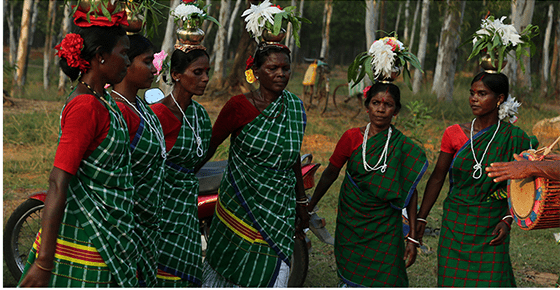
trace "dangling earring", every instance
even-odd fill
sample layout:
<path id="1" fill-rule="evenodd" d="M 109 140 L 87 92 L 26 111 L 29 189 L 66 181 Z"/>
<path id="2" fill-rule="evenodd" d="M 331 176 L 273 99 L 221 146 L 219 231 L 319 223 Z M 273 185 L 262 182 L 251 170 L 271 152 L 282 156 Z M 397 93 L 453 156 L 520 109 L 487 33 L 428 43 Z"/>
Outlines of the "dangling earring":
<path id="1" fill-rule="evenodd" d="M 101 61 L 101 64 L 104 64 L 105 60 L 103 58 Z"/>
<path id="2" fill-rule="evenodd" d="M 500 106 L 500 102 L 498 102 L 497 105 L 498 108 Z"/>

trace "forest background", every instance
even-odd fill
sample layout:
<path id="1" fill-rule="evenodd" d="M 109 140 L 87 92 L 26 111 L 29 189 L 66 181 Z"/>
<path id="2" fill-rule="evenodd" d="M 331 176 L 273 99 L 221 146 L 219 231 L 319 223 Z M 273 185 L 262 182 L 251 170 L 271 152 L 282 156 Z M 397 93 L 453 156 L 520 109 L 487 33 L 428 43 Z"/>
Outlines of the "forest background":
<path id="1" fill-rule="evenodd" d="M 436 160 L 442 133 L 447 126 L 472 120 L 467 98 L 471 79 L 480 69 L 476 60 L 466 61 L 472 47 L 470 36 L 479 28 L 481 20 L 489 13 L 496 17 L 507 16 L 505 23 L 530 23 L 540 27 L 540 34 L 534 39 L 537 49 L 533 57 L 523 60 L 528 73 L 521 73 L 514 61 L 510 61 L 504 72 L 510 79 L 512 95 L 523 103 L 517 125 L 530 134 L 544 133 L 532 127 L 543 120 L 560 116 L 559 50 L 560 46 L 560 1 L 435 1 L 431 0 L 415 1 L 331 1 L 293 0 L 272 2 L 283 7 L 295 5 L 312 24 L 304 23 L 300 31 L 301 47 L 297 48 L 288 42 L 293 49 L 293 73 L 288 89 L 301 97 L 303 93 L 302 79 L 308 65 L 303 59 L 322 57 L 330 66 L 331 89 L 346 82 L 346 69 L 357 54 L 368 49 L 372 41 L 394 30 L 412 53 L 423 56 L 423 76 L 413 70 L 414 90 L 410 91 L 400 77 L 397 83 L 401 89 L 404 107 L 395 123 L 398 128 L 423 146 L 429 158 L 430 167 L 419 187 L 421 200 L 426 181 Z M 14 208 L 24 200 L 27 194 L 46 188 L 48 175 L 53 163 L 58 131 L 59 112 L 71 85 L 58 68 L 53 48 L 70 30 L 62 1 L 42 0 L 3 0 L 3 82 L 4 96 L 3 119 L 3 178 L 4 224 Z M 213 122 L 227 97 L 250 88 L 239 69 L 254 50 L 247 39 L 241 14 L 253 0 L 204 0 L 212 5 L 209 13 L 223 24 L 221 29 L 214 25 L 207 26 L 204 43 L 212 57 L 212 79 L 205 95 L 197 99 L 207 108 Z M 524 231 L 513 227 L 511 253 L 518 285 L 528 287 L 552 287 L 560 271 L 560 249 L 551 234 L 559 229 Z M 312 109 L 308 111 L 308 125 L 301 153 L 313 153 L 316 161 L 323 164 L 317 176 L 325 167 L 338 139 L 346 129 L 366 125 L 365 113 L 353 119 L 339 115 L 331 108 L 324 114 Z M 337 282 L 332 246 L 322 244 L 312 236 L 313 248 L 306 287 L 335 287 Z M 436 248 L 438 236 L 426 238 L 425 249 L 421 251 L 415 265 L 408 269 L 412 287 L 434 287 L 436 279 Z M 320 214 L 326 218 L 329 231 L 334 234 L 338 191 L 341 180 L 337 180 L 320 204 Z M 167 19 L 161 19 L 156 32 L 151 39 L 156 47 L 169 46 L 169 39 L 174 40 L 174 25 L 169 26 Z M 447 192 L 445 187 L 428 220 L 431 228 L 437 232 L 441 216 L 441 203 Z M 16 285 L 4 264 L 4 286 Z M 215 159 L 227 159 L 228 141 L 220 149 Z M 174 7 L 179 0 L 157 2 Z M 547 140 L 544 136 L 540 145 L 548 145 Z M 427 5 L 426 14 L 421 13 Z"/>

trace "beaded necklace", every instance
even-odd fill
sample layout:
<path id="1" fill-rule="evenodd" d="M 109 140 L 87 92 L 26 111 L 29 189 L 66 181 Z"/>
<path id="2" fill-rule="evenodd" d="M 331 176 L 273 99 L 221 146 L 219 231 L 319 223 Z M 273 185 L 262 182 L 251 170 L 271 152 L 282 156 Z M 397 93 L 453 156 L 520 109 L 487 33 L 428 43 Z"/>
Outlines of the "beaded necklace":
<path id="1" fill-rule="evenodd" d="M 184 119 L 193 132 L 197 145 L 197 156 L 201 158 L 204 154 L 204 152 L 202 146 L 202 140 L 200 136 L 199 128 L 198 123 L 198 117 L 196 112 L 196 108 L 194 108 L 195 121 L 196 121 L 195 125 L 196 125 L 198 130 L 195 130 L 195 129 L 190 123 L 181 107 L 180 107 L 173 94 L 173 92 L 171 92 L 171 96 L 174 102 L 179 109 Z"/>
<path id="2" fill-rule="evenodd" d="M 482 156 L 479 162 L 474 151 L 473 137 L 472 133 L 474 129 L 474 123 L 476 119 L 477 118 L 474 118 L 471 124 L 470 136 L 471 148 L 471 149 L 475 163 L 473 167 L 474 171 L 472 175 L 474 179 L 480 179 L 483 173 L 482 172 L 482 161 L 483 161 L 486 154 L 500 127 L 500 120 L 498 120 L 498 124 L 496 129 Z M 476 173 L 478 172 L 479 174 Z"/>
<path id="3" fill-rule="evenodd" d="M 388 148 L 393 129 L 389 126 L 387 140 L 384 146 L 384 148 L 378 161 L 374 167 L 372 167 L 367 163 L 366 158 L 366 146 L 370 127 L 371 123 L 368 123 L 365 130 L 362 145 L 362 156 L 364 169 L 369 172 L 374 171 L 381 169 L 382 174 L 383 172 L 384 174 L 388 166 L 387 163 Z M 383 165 L 380 164 L 383 158 Z"/>
<path id="4" fill-rule="evenodd" d="M 106 99 L 99 95 L 91 86 L 80 79 L 79 82 L 88 88 L 93 94 L 96 97 L 106 104 L 109 108 L 112 111 L 116 114 L 118 122 L 120 123 L 121 127 L 124 127 L 124 125 L 119 114 L 117 112 Z"/>
<path id="5" fill-rule="evenodd" d="M 149 116 L 151 115 L 147 114 L 143 115 L 130 101 L 121 94 L 115 90 L 114 89 L 111 91 L 117 95 L 119 99 L 123 100 L 132 108 L 133 108 L 140 118 L 143 118 L 144 120 L 147 124 L 150 130 L 155 134 L 158 141 L 160 145 L 162 158 L 165 159 L 167 158 L 165 139 L 161 130 L 157 130 L 156 125 L 155 127 L 156 121 Z M 136 102 L 139 102 L 137 95 L 136 98 Z M 153 121 L 153 126 L 152 124 Z"/>

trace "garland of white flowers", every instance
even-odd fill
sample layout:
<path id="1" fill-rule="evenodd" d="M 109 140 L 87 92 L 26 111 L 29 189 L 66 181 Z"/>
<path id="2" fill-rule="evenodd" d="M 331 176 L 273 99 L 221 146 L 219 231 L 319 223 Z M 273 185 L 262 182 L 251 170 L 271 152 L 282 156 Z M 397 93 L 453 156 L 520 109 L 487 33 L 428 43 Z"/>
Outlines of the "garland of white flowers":
<path id="1" fill-rule="evenodd" d="M 506 101 L 500 105 L 499 110 L 499 118 L 500 120 L 504 120 L 505 118 L 509 118 L 509 122 L 513 124 L 517 121 L 518 117 L 516 115 L 521 104 L 521 103 L 517 102 L 513 96 L 512 98 L 510 94 Z"/>

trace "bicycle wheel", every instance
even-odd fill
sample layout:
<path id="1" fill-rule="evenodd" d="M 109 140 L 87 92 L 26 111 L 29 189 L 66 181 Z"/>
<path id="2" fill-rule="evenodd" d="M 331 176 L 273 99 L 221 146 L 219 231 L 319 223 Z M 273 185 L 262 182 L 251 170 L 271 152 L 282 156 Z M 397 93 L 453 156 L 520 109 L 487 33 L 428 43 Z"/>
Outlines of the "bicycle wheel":
<path id="1" fill-rule="evenodd" d="M 288 282 L 288 287 L 302 287 L 305 281 L 308 271 L 309 257 L 307 245 L 305 240 L 301 240 L 296 237 L 294 245 L 294 251 L 292 255 L 291 261 L 290 276 Z"/>
<path id="2" fill-rule="evenodd" d="M 41 214 L 44 204 L 41 200 L 29 199 L 16 208 L 8 220 L 4 232 L 4 259 L 8 268 L 17 282 L 20 279 L 29 253 L 41 226 Z"/>
<path id="3" fill-rule="evenodd" d="M 348 96 L 347 94 L 343 94 L 341 89 L 340 96 L 337 97 L 337 93 L 339 93 L 339 89 L 344 87 L 348 88 L 348 84 L 339 84 L 335 89 L 333 93 L 333 103 L 335 107 L 340 114 L 348 117 L 353 118 L 357 117 L 362 110 L 363 103 L 362 102 L 361 95 Z"/>

